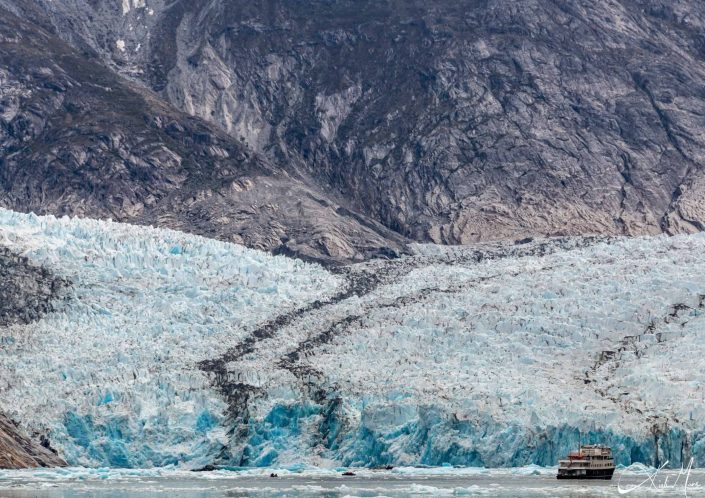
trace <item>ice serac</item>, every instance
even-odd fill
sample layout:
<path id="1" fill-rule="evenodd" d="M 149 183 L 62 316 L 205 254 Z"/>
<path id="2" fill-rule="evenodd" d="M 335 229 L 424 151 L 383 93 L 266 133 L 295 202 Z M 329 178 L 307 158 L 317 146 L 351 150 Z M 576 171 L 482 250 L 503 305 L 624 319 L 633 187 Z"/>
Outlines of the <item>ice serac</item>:
<path id="1" fill-rule="evenodd" d="M 460 247 L 414 246 L 415 255 L 395 260 L 379 260 L 330 271 L 320 266 L 173 231 L 89 220 L 43 217 L 0 211 L 0 245 L 71 284 L 50 312 L 32 322 L 7 325 L 0 332 L 18 339 L 10 348 L 0 348 L 0 409 L 27 434 L 38 434 L 69 463 L 90 466 L 144 467 L 174 464 L 189 468 L 213 466 L 443 464 L 485 466 L 550 465 L 581 441 L 611 444 L 618 462 L 680 465 L 693 456 L 698 466 L 705 465 L 705 378 L 699 361 L 705 354 L 705 283 L 699 270 L 705 262 L 705 234 L 633 238 L 562 238 Z"/>
<path id="2" fill-rule="evenodd" d="M 262 343 L 258 354 L 279 368 L 269 371 L 260 401 L 251 401 L 241 442 L 229 456 L 236 462 L 260 466 L 305 455 L 312 462 L 329 459 L 352 465 L 406 464 L 503 466 L 533 464 L 550 465 L 583 440 L 611 444 L 619 463 L 686 464 L 691 455 L 698 464 L 705 461 L 702 405 L 703 379 L 697 365 L 701 358 L 705 285 L 697 272 L 705 237 L 699 236 L 533 242 L 513 248 L 459 249 L 423 247 L 419 259 L 391 265 L 410 265 L 371 291 L 299 318 L 280 330 L 280 335 L 301 342 L 296 350 L 278 346 L 277 336 Z M 249 357 L 232 361 L 227 370 L 234 373 L 251 364 Z M 298 395 L 282 399 L 280 391 L 285 384 L 299 385 Z M 384 268 L 369 268 L 374 274 L 385 273 Z"/>
<path id="3" fill-rule="evenodd" d="M 44 218 L 0 210 L 0 244 L 73 283 L 62 300 L 54 303 L 55 310 L 36 321 L 0 327 L 2 336 L 12 338 L 0 348 L 0 409 L 29 433 L 41 434 L 69 463 L 94 466 L 145 467 L 184 463 L 197 467 L 207 464 L 227 442 L 227 428 L 224 423 L 225 404 L 196 363 L 238 342 L 249 329 L 262 321 L 334 292 L 341 280 L 316 265 L 181 233 L 94 221 Z M 260 375 L 255 369 L 245 377 L 249 380 Z"/>

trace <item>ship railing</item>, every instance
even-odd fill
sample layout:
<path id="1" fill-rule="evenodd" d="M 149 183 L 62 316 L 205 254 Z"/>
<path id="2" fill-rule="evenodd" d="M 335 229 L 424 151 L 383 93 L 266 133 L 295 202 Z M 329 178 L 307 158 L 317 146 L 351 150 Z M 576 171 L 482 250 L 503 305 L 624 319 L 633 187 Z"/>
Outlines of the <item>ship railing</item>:
<path id="1" fill-rule="evenodd" d="M 559 460 L 559 467 L 572 468 L 588 468 L 590 465 L 590 461 L 586 460 Z"/>

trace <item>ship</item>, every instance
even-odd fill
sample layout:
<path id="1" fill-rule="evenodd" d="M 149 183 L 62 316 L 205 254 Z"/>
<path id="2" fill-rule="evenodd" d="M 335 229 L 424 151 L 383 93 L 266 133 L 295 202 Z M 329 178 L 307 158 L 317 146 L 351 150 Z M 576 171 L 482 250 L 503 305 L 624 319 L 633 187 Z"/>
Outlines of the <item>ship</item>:
<path id="1" fill-rule="evenodd" d="M 601 445 L 580 445 L 578 452 L 571 452 L 566 459 L 560 460 L 557 477 L 559 479 L 601 479 L 608 480 L 612 478 L 615 468 L 612 452 L 609 447 Z"/>

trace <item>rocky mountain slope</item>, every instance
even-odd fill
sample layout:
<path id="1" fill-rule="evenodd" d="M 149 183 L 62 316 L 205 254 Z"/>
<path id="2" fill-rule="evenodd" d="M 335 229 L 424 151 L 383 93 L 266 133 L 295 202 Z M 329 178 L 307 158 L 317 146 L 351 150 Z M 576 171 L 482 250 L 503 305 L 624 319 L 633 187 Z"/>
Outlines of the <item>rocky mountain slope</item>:
<path id="1" fill-rule="evenodd" d="M 126 0 L 2 1 L 28 19 L 34 1 L 45 9 L 57 34 L 79 49 L 96 55 L 104 64 L 187 113 L 211 123 L 268 160 L 278 170 L 306 178 L 350 208 L 411 239 L 451 244 L 534 235 L 585 234 L 641 234 L 693 232 L 703 228 L 703 134 L 705 102 L 705 16 L 698 1 L 618 0 L 426 1 L 273 1 L 253 3 L 241 0 Z M 198 211 L 183 227 L 203 222 L 207 211 Z"/>
<path id="2" fill-rule="evenodd" d="M 272 251 L 278 251 L 330 262 L 343 262 L 402 251 L 403 238 L 390 230 L 345 208 L 311 182 L 277 168 L 210 124 L 182 113 L 145 88 L 122 78 L 102 64 L 95 55 L 71 47 L 41 25 L 41 11 L 24 12 L 30 19 L 16 16 L 0 6 L 0 206 L 26 211 L 108 218 L 168 226 Z M 23 8 L 30 9 L 31 2 L 22 2 Z"/>
<path id="3" fill-rule="evenodd" d="M 23 430 L 16 424 L 0 413 L 0 469 L 21 469 L 43 467 L 61 467 L 66 465 L 66 462 L 54 452 L 51 448 L 47 448 L 37 441 L 25 435 Z M 46 439 L 44 444 L 49 444 Z"/>

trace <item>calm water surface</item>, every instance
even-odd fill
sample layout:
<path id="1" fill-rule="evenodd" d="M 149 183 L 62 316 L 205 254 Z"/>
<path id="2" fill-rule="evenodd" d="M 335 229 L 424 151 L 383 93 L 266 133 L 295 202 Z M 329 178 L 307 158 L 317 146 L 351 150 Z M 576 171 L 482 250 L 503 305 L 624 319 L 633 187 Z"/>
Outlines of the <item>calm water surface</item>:
<path id="1" fill-rule="evenodd" d="M 395 497 L 456 496 L 536 497 L 552 496 L 561 497 L 647 496 L 686 497 L 684 473 L 677 482 L 678 471 L 660 471 L 651 481 L 647 469 L 627 470 L 610 481 L 559 481 L 555 479 L 555 469 L 528 468 L 495 470 L 475 469 L 405 469 L 391 471 L 360 471 L 355 477 L 345 477 L 334 471 L 317 471 L 294 473 L 278 470 L 280 477 L 269 477 L 268 471 L 246 472 L 214 472 L 194 474 L 183 471 L 129 471 L 74 469 L 60 471 L 0 471 L 0 497 L 17 498 L 72 498 L 77 497 L 116 498 L 132 498 L 152 496 L 208 498 L 219 497 Z M 687 496 L 705 496 L 705 470 L 696 469 L 690 473 Z"/>

